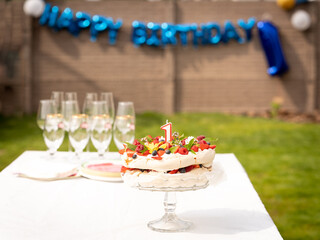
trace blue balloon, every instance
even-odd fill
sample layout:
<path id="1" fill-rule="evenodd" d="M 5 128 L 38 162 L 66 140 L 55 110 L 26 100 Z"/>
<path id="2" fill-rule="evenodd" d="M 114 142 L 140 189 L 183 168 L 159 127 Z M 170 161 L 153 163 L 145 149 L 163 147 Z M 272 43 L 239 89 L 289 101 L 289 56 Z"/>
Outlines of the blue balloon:
<path id="1" fill-rule="evenodd" d="M 252 36 L 252 30 L 255 25 L 255 18 L 249 18 L 247 24 L 243 19 L 239 19 L 238 21 L 238 25 L 242 28 L 243 28 L 246 34 L 246 40 L 249 41 L 251 40 Z"/>
<path id="2" fill-rule="evenodd" d="M 51 4 L 47 3 L 45 6 L 45 7 L 44 11 L 39 20 L 39 24 L 43 25 L 48 24 L 46 23 L 50 20 L 49 19 L 51 12 Z"/>
<path id="3" fill-rule="evenodd" d="M 202 26 L 203 29 L 205 42 L 211 44 L 215 45 L 219 43 L 220 42 L 222 37 L 221 32 L 220 25 L 214 22 L 210 22 Z M 212 31 L 215 30 L 215 35 L 212 35 Z"/>
<path id="4" fill-rule="evenodd" d="M 49 20 L 48 25 L 51 27 L 56 29 L 56 24 L 59 14 L 59 7 L 55 6 L 53 8 L 52 6 L 50 17 L 49 15 Z"/>
<path id="5" fill-rule="evenodd" d="M 76 21 L 73 17 L 73 12 L 70 8 L 66 8 L 62 13 L 58 19 L 56 24 L 57 28 L 58 29 L 60 30 L 64 28 L 67 28 L 72 35 L 77 36 L 79 35 L 80 30 Z"/>
<path id="6" fill-rule="evenodd" d="M 176 45 L 177 43 L 176 36 L 176 30 L 174 25 L 166 23 L 162 23 L 161 25 L 162 33 L 161 35 L 162 45 L 165 46 L 168 44 Z"/>
<path id="7" fill-rule="evenodd" d="M 123 20 L 119 19 L 114 23 L 112 18 L 107 18 L 107 26 L 109 33 L 109 42 L 112 46 L 113 45 L 116 43 L 116 40 L 118 32 L 122 25 L 122 21 Z"/>
<path id="8" fill-rule="evenodd" d="M 131 37 L 132 41 L 136 47 L 137 47 L 146 43 L 147 39 L 147 30 L 146 25 L 142 22 L 137 21 L 133 21 L 132 24 L 132 35 Z"/>
<path id="9" fill-rule="evenodd" d="M 288 70 L 288 66 L 285 59 L 280 41 L 278 31 L 276 27 L 270 22 L 266 21 L 261 21 L 257 24 L 260 40 L 260 41 L 264 50 L 268 63 L 269 67 L 267 71 L 268 74 L 272 76 L 279 75 L 287 71 Z"/>
<path id="10" fill-rule="evenodd" d="M 88 14 L 84 12 L 77 12 L 76 15 L 76 20 L 78 27 L 84 29 L 84 28 L 88 28 L 90 26 L 91 22 L 91 16 Z"/>
<path id="11" fill-rule="evenodd" d="M 93 42 L 95 42 L 97 38 L 99 32 L 105 31 L 107 29 L 108 25 L 108 21 L 106 17 L 98 15 L 94 15 L 92 18 L 92 21 L 90 31 L 91 38 L 89 39 Z"/>
<path id="12" fill-rule="evenodd" d="M 147 24 L 147 28 L 151 30 L 151 34 L 149 38 L 147 39 L 146 44 L 150 46 L 154 46 L 156 47 L 160 45 L 161 43 L 158 37 L 158 32 L 160 29 L 160 25 L 156 23 L 150 22 Z"/>
<path id="13" fill-rule="evenodd" d="M 58 18 L 59 12 L 59 7 L 55 6 L 51 8 L 51 5 L 47 3 L 45 6 L 44 12 L 43 13 L 39 20 L 39 23 L 42 25 L 48 24 L 48 26 L 55 29 L 55 30 L 59 30 L 56 27 L 56 23 Z"/>
<path id="14" fill-rule="evenodd" d="M 198 25 L 194 23 L 192 25 L 191 23 L 190 30 L 192 31 L 193 35 L 193 39 L 192 41 L 194 46 L 197 47 L 200 40 L 202 44 L 206 44 L 207 43 L 205 39 L 205 33 L 203 28 L 200 30 L 198 30 Z"/>
<path id="15" fill-rule="evenodd" d="M 177 34 L 178 36 L 179 34 L 181 44 L 184 46 L 186 46 L 188 42 L 187 35 L 187 34 L 190 30 L 190 26 L 189 25 L 185 25 L 179 24 L 175 26 Z"/>
<path id="16" fill-rule="evenodd" d="M 230 39 L 234 39 L 240 43 L 244 43 L 244 39 L 241 38 L 233 25 L 230 21 L 226 21 L 224 27 L 224 32 L 222 36 L 222 40 L 226 43 L 228 43 Z"/>

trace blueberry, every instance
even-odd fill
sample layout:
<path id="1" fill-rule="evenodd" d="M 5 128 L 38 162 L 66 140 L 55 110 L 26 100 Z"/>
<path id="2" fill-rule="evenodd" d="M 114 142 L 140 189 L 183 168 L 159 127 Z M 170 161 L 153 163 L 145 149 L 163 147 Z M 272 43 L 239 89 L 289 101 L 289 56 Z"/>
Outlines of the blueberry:
<path id="1" fill-rule="evenodd" d="M 160 139 L 159 142 L 164 142 L 164 139 Z"/>
<path id="2" fill-rule="evenodd" d="M 210 145 L 210 142 L 207 142 L 208 145 Z"/>
<path id="3" fill-rule="evenodd" d="M 171 154 L 171 152 L 168 148 L 168 151 L 167 149 L 165 153 L 167 154 Z"/>
<path id="4" fill-rule="evenodd" d="M 137 158 L 137 154 L 133 154 L 132 158 L 134 159 Z"/>
<path id="5" fill-rule="evenodd" d="M 181 173 L 185 173 L 186 171 L 186 169 L 184 168 L 180 168 L 179 171 Z"/>
<path id="6" fill-rule="evenodd" d="M 157 154 L 157 150 L 155 150 L 152 152 L 152 156 L 156 156 Z"/>
<path id="7" fill-rule="evenodd" d="M 201 164 L 199 164 L 200 169 L 202 167 L 204 166 Z"/>

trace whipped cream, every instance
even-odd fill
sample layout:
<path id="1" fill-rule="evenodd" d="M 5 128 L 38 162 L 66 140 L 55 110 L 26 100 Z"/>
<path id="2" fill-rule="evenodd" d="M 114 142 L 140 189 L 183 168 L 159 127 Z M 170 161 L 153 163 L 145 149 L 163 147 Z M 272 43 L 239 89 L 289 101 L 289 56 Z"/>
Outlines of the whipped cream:
<path id="1" fill-rule="evenodd" d="M 202 164 L 206 167 L 210 167 L 215 156 L 215 149 L 206 149 L 204 150 L 200 150 L 195 154 L 190 152 L 186 155 L 182 155 L 178 153 L 174 154 L 164 154 L 161 160 L 157 160 L 153 159 L 151 153 L 147 156 L 138 156 L 134 159 L 127 156 L 127 153 L 124 153 L 121 157 L 123 166 L 130 168 L 145 169 L 152 170 L 160 172 L 167 172 L 167 171 L 186 167 L 192 165 L 198 164 Z"/>
<path id="2" fill-rule="evenodd" d="M 132 187 L 150 187 L 163 188 L 168 187 L 172 188 L 183 187 L 194 187 L 203 186 L 208 184 L 208 175 L 211 174 L 211 170 L 204 168 L 196 168 L 186 173 L 167 174 L 167 173 L 151 171 L 152 172 L 142 172 L 139 170 L 129 170 L 125 172 L 122 176 L 125 183 Z"/>

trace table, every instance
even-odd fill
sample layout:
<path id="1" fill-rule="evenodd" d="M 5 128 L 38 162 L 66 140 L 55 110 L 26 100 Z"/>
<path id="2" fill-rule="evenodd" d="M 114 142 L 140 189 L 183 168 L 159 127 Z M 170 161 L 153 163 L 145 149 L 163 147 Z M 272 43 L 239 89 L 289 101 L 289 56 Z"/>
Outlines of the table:
<path id="1" fill-rule="evenodd" d="M 32 166 L 44 156 L 45 152 L 37 151 L 26 151 L 4 170 L 0 174 L 0 239 L 7 240 L 41 240 L 74 239 L 78 240 L 145 239 L 216 239 L 275 240 L 282 238 L 252 185 L 246 173 L 234 154 L 217 154 L 215 161 L 221 164 L 227 179 L 217 186 L 211 186 L 202 190 L 177 193 L 177 208 L 176 212 L 179 217 L 194 222 L 194 228 L 187 232 L 175 233 L 161 233 L 152 231 L 147 228 L 147 222 L 159 218 L 163 215 L 163 193 L 157 192 L 140 191 L 129 187 L 122 183 L 115 183 L 96 181 L 84 178 L 44 182 L 15 177 L 12 173 L 24 165 Z M 61 161 L 67 161 L 72 153 L 58 152 L 56 157 Z M 90 153 L 91 158 L 97 153 Z"/>

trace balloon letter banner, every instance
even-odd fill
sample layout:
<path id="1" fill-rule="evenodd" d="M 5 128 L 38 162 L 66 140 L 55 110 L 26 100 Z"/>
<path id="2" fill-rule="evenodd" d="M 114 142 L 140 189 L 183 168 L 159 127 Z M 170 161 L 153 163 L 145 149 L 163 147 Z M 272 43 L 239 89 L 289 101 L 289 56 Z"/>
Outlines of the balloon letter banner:
<path id="1" fill-rule="evenodd" d="M 269 66 L 268 71 L 267 69 L 268 74 L 272 76 L 279 75 L 287 71 L 288 70 L 288 66 L 285 59 L 282 49 L 281 44 L 279 39 L 279 35 L 276 27 L 270 22 L 265 21 L 265 22 L 262 21 L 257 24 L 260 40 L 266 56 Z"/>
<path id="2" fill-rule="evenodd" d="M 72 35 L 77 36 L 83 28 L 84 29 L 90 27 L 91 41 L 96 41 L 97 37 L 99 33 L 107 30 L 109 34 L 109 44 L 115 44 L 118 32 L 122 25 L 122 21 L 118 19 L 115 23 L 112 18 L 108 18 L 103 16 L 95 15 L 91 18 L 89 14 L 82 12 L 77 12 L 74 17 L 73 11 L 69 8 L 66 8 L 59 17 L 59 8 L 56 6 L 51 7 L 51 4 L 46 4 L 45 8 L 41 17 L 40 18 L 39 22 L 42 26 L 46 24 L 50 27 L 57 31 L 64 29 L 68 29 L 68 30 Z"/>

